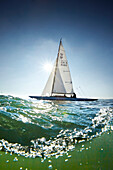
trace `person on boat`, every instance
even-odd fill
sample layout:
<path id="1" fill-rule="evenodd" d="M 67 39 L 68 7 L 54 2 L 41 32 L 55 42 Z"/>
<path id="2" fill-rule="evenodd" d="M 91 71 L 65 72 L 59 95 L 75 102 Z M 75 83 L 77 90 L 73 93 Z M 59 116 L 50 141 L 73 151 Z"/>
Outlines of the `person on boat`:
<path id="1" fill-rule="evenodd" d="M 74 92 L 73 94 L 73 98 L 76 98 L 76 94 Z"/>

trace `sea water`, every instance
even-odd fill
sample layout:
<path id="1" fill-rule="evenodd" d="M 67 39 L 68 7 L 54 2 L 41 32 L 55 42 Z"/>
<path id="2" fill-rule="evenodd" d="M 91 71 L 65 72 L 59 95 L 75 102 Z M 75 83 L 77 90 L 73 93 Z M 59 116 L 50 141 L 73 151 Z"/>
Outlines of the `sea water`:
<path id="1" fill-rule="evenodd" d="M 90 141 L 94 138 L 96 138 L 104 133 L 108 131 L 113 131 L 113 100 L 101 100 L 86 102 L 74 101 L 68 102 L 70 101 L 46 101 L 31 99 L 30 98 L 26 99 L 21 98 L 8 95 L 0 95 L 0 150 L 4 152 L 8 152 L 11 154 L 16 154 L 24 157 L 35 158 L 41 158 L 41 161 L 44 161 L 46 158 L 55 157 L 57 158 L 69 152 L 74 150 L 81 142 L 83 146 L 85 141 Z M 64 160 L 68 162 L 68 159 Z"/>

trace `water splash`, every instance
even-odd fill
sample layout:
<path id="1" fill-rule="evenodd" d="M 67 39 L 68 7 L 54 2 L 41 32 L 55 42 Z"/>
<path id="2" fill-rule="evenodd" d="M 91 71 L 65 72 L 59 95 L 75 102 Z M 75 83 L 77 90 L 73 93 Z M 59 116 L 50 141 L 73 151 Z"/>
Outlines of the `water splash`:
<path id="1" fill-rule="evenodd" d="M 42 157 L 42 158 L 55 155 L 57 156 L 61 156 L 68 151 L 74 149 L 76 144 L 87 140 L 91 140 L 94 137 L 96 137 L 109 130 L 113 130 L 113 100 L 101 100 L 94 102 L 51 102 L 32 100 L 30 99 L 26 100 L 21 98 L 10 96 L 6 96 L 2 95 L 0 98 L 0 139 L 1 137 L 0 144 L 0 150 L 8 151 L 9 152 L 19 154 L 26 157 Z"/>

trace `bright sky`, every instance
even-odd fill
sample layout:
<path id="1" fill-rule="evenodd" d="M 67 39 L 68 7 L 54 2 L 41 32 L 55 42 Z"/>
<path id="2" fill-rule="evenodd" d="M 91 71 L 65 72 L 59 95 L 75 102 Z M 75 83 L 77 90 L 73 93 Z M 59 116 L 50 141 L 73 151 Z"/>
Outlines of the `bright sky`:
<path id="1" fill-rule="evenodd" d="M 96 1 L 84 0 L 77 1 L 79 0 L 62 1 L 64 0 L 56 1 L 48 0 L 44 1 L 38 0 L 1 0 L 0 3 L 0 93 L 23 95 L 41 95 L 42 91 L 50 73 L 45 68 L 47 63 L 54 63 L 57 55 L 60 38 L 62 37 L 63 45 L 65 49 L 71 73 L 74 89 L 78 97 L 90 97 L 109 98 L 113 98 L 113 4 L 112 0 L 100 0 Z"/>

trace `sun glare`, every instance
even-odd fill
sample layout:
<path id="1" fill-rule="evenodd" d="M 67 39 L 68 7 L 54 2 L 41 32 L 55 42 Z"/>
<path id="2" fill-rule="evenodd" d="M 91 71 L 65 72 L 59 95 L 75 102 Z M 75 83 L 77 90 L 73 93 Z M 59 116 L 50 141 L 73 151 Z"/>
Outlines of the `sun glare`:
<path id="1" fill-rule="evenodd" d="M 46 63 L 45 63 L 43 67 L 46 72 L 50 72 L 51 71 L 53 66 L 52 63 L 48 62 Z"/>

